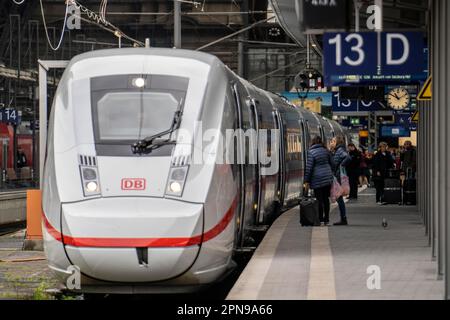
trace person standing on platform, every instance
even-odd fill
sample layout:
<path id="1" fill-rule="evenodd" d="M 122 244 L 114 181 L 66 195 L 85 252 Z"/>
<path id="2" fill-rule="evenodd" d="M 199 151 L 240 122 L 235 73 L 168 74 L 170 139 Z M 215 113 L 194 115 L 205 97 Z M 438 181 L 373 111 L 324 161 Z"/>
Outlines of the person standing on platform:
<path id="1" fill-rule="evenodd" d="M 17 152 L 17 168 L 23 168 L 27 166 L 27 158 L 24 151 L 21 149 L 20 148 Z"/>
<path id="2" fill-rule="evenodd" d="M 351 158 L 351 160 L 347 166 L 347 173 L 349 178 L 350 188 L 350 193 L 348 199 L 351 200 L 357 200 L 358 196 L 358 182 L 360 174 L 361 154 L 354 144 L 350 143 L 348 146 L 348 153 Z"/>
<path id="3" fill-rule="evenodd" d="M 376 200 L 377 204 L 383 204 L 383 196 L 385 184 L 385 180 L 388 176 L 389 170 L 394 167 L 394 161 L 391 154 L 388 150 L 388 145 L 384 142 L 380 142 L 378 150 L 373 159 L 373 180 L 375 185 L 376 191 Z"/>
<path id="4" fill-rule="evenodd" d="M 334 175 L 337 179 L 340 184 L 341 182 L 341 171 L 342 173 L 341 167 L 345 168 L 350 162 L 351 158 L 346 150 L 345 140 L 343 136 L 339 135 L 331 140 L 330 146 L 332 150 L 333 156 L 333 163 Z M 344 199 L 342 196 L 336 200 L 339 207 L 341 220 L 333 225 L 337 226 L 344 226 L 348 225 L 348 223 Z"/>
<path id="5" fill-rule="evenodd" d="M 365 185 L 365 186 L 369 187 L 370 173 L 370 171 L 367 156 L 365 148 L 361 148 L 360 154 L 361 152 L 360 170 L 360 174 L 359 183 L 361 187 Z"/>
<path id="6" fill-rule="evenodd" d="M 412 178 L 416 177 L 415 176 L 416 170 L 416 150 L 411 141 L 406 141 L 404 144 L 404 151 L 401 155 L 402 169 L 405 173 L 406 174 L 412 174 Z"/>
<path id="7" fill-rule="evenodd" d="M 329 225 L 330 202 L 329 198 L 330 198 L 331 187 L 333 180 L 332 166 L 333 164 L 331 154 L 324 145 L 321 137 L 318 136 L 313 139 L 307 155 L 307 161 L 304 180 L 305 184 L 305 190 L 310 188 L 314 190 L 314 194 L 318 201 L 319 205 L 319 214 L 320 222 L 325 225 Z"/>

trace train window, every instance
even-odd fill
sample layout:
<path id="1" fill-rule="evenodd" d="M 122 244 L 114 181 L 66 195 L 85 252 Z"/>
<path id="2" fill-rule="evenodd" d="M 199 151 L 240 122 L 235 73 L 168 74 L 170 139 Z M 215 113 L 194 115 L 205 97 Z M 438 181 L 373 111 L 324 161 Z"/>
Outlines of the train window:
<path id="1" fill-rule="evenodd" d="M 108 141 L 129 140 L 135 141 L 158 133 L 167 130 L 171 125 L 173 120 L 174 114 L 178 108 L 180 102 L 170 93 L 154 92 L 146 92 L 142 93 L 138 92 L 114 92 L 105 94 L 98 102 L 97 106 L 98 128 L 99 140 L 104 142 Z"/>
<path id="2" fill-rule="evenodd" d="M 168 130 L 172 125 L 176 112 L 182 109 L 188 85 L 188 78 L 159 75 L 117 75 L 113 76 L 91 78 L 91 97 L 94 133 L 98 152 L 99 145 L 126 145 L 145 138 Z"/>

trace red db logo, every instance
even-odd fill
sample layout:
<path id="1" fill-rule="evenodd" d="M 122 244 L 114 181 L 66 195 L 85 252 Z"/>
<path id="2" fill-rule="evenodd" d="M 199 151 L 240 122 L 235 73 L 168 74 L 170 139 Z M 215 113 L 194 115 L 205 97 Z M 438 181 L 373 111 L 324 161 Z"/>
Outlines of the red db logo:
<path id="1" fill-rule="evenodd" d="M 145 190 L 146 188 L 146 180 L 142 178 L 123 178 L 121 182 L 121 186 L 122 190 Z"/>

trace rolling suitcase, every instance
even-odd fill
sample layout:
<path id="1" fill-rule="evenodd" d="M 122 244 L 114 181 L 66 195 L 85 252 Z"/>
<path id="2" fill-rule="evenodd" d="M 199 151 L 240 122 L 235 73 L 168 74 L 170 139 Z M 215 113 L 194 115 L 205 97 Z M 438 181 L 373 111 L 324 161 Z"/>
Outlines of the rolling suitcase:
<path id="1" fill-rule="evenodd" d="M 417 201 L 417 193 L 416 195 L 417 182 L 415 178 L 413 177 L 412 170 L 408 169 L 407 172 L 407 177 L 403 183 L 403 204 L 406 205 L 416 205 Z"/>
<path id="2" fill-rule="evenodd" d="M 385 179 L 385 183 L 383 201 L 388 204 L 402 204 L 402 188 L 400 179 L 395 179 L 387 178 L 389 179 Z"/>
<path id="3" fill-rule="evenodd" d="M 300 200 L 300 223 L 303 227 L 312 226 L 320 226 L 319 213 L 319 204 L 316 198 L 304 198 Z"/>

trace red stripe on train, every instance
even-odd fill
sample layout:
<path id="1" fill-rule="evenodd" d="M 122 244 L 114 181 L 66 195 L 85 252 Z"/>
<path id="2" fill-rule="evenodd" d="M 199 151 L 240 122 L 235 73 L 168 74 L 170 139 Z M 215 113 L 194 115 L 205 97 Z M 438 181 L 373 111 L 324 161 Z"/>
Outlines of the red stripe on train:
<path id="1" fill-rule="evenodd" d="M 74 237 L 63 234 L 53 227 L 44 214 L 43 216 L 44 224 L 49 234 L 58 241 L 62 242 L 67 245 L 78 247 L 162 247 L 184 247 L 196 245 L 210 240 L 217 236 L 226 229 L 226 228 L 232 220 L 237 206 L 238 197 L 235 197 L 231 206 L 227 211 L 219 223 L 211 229 L 203 234 L 191 237 L 169 238 L 104 238 L 82 237 Z"/>

